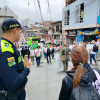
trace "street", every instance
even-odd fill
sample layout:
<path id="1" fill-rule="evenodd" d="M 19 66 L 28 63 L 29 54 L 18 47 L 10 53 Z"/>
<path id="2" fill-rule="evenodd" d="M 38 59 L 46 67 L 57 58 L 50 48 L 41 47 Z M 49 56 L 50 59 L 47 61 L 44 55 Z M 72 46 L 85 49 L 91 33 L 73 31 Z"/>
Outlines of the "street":
<path id="1" fill-rule="evenodd" d="M 51 65 L 49 62 L 49 65 L 46 61 L 46 58 L 45 60 L 43 56 L 41 62 L 41 64 L 38 68 L 36 65 L 37 64 L 31 65 L 31 71 L 29 77 L 28 75 L 28 79 L 29 79 L 26 87 L 27 95 L 27 99 L 25 100 L 58 100 L 59 94 L 61 88 L 62 80 L 66 74 L 66 73 L 63 72 L 63 69 L 61 69 L 58 71 L 56 67 L 56 61 L 57 60 L 53 59 Z M 69 69 L 70 67 L 71 69 L 72 65 L 70 62 L 70 66 Z"/>
<path id="2" fill-rule="evenodd" d="M 92 83 L 92 86 L 87 89 L 87 84 L 85 84 L 81 87 L 86 90 L 85 91 L 81 91 L 87 94 L 75 92 L 72 93 L 75 93 L 73 97 L 76 100 L 74 97 L 81 98 L 81 94 L 85 97 L 92 98 L 96 96 L 90 96 L 92 90 L 93 94 L 94 95 L 100 94 L 100 74 L 98 70 L 93 72 L 91 68 L 88 68 L 91 66 L 92 68 L 97 67 L 100 69 L 100 0 L 16 0 L 14 3 L 14 0 L 0 0 L 0 44 L 1 42 L 0 49 L 0 57 L 3 59 L 0 59 L 0 100 L 6 98 L 10 98 L 13 100 L 17 99 L 24 100 L 58 100 L 60 92 L 62 85 L 62 81 L 67 74 L 66 73 L 67 70 L 70 71 L 74 65 L 76 73 L 75 72 L 73 83 L 69 82 L 65 80 L 62 91 L 60 100 L 68 100 L 71 94 L 70 93 L 76 86 L 80 85 L 79 82 L 86 83 Z M 50 60 L 50 54 L 53 58 L 54 55 L 54 59 Z M 77 67 L 78 64 L 81 64 L 82 66 Z M 73 75 L 73 74 L 69 72 L 69 76 Z M 72 83 L 74 87 L 66 87 L 68 86 L 72 86 Z M 84 68 L 87 68 L 87 73 L 86 71 Z M 80 77 L 84 74 L 84 77 Z M 91 91 L 86 92 L 90 89 Z M 26 96 L 25 91 L 22 90 L 26 90 Z M 98 100 L 100 99 L 98 95 Z M 68 62 L 65 60 L 69 60 Z M 87 62 L 90 64 L 85 63 Z M 68 66 L 68 68 L 65 67 Z M 72 62 L 71 60 L 72 57 Z M 30 74 L 29 72 L 30 69 Z"/>
<path id="3" fill-rule="evenodd" d="M 42 57 L 41 64 L 38 68 L 36 65 L 36 63 L 33 65 L 31 65 L 31 69 L 30 69 L 31 71 L 28 77 L 28 82 L 26 88 L 27 93 L 26 100 L 58 100 L 59 95 L 62 83 L 62 79 L 67 75 L 65 74 L 67 73 L 63 72 L 63 68 L 62 68 L 59 70 L 57 70 L 56 65 L 56 61 L 57 60 L 53 59 L 51 65 L 49 62 L 49 64 L 45 61 L 47 60 L 43 58 L 45 57 Z M 67 69 L 71 69 L 72 68 L 72 64 L 70 60 L 69 63 L 69 68 Z M 91 66 L 94 67 L 94 66 L 95 65 Z M 94 65 L 94 62 L 93 63 Z"/>

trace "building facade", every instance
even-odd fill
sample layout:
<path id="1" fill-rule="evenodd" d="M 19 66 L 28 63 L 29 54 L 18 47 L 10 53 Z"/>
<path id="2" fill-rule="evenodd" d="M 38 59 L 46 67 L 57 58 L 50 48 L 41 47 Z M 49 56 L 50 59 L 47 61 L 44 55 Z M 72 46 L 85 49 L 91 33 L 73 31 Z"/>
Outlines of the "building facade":
<path id="1" fill-rule="evenodd" d="M 50 26 L 51 28 L 51 25 L 52 21 L 44 21 L 43 24 L 43 25 L 47 30 Z"/>
<path id="2" fill-rule="evenodd" d="M 52 34 L 52 38 L 53 40 L 52 39 L 53 43 L 59 44 L 63 44 L 63 40 L 62 29 L 62 21 L 58 21 L 51 23 L 51 24 L 53 28 Z"/>
<path id="3" fill-rule="evenodd" d="M 7 6 L 2 7 L 4 8 L 0 8 L 0 35 L 2 33 L 1 29 L 1 25 L 2 23 L 5 18 L 13 18 L 18 19 L 18 16 Z"/>
<path id="4" fill-rule="evenodd" d="M 94 33 L 95 29 L 99 27 L 100 21 L 100 0 L 66 0 L 66 4 L 64 8 L 63 7 L 62 27 L 63 33 L 65 36 L 66 41 L 70 43 L 73 43 L 73 41 L 77 41 L 79 42 L 84 41 L 88 41 L 95 40 L 96 38 L 96 34 Z M 79 35 L 80 33 L 81 31 L 81 35 Z"/>

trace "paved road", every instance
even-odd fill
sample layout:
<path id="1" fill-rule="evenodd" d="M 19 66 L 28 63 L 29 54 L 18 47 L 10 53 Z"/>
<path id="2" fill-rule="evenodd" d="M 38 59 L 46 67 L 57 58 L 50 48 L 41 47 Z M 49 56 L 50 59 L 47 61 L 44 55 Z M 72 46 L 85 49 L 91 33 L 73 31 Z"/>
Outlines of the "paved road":
<path id="1" fill-rule="evenodd" d="M 66 73 L 64 73 L 62 68 L 58 71 L 56 67 L 56 60 L 54 59 L 51 64 L 47 64 L 45 59 L 43 57 L 41 61 L 42 61 L 42 62 L 40 67 L 37 67 L 36 64 L 32 65 L 31 67 L 31 71 L 29 77 L 28 75 L 28 80 L 29 80 L 26 87 L 27 95 L 26 100 L 58 100 L 60 89 L 61 89 L 62 79 L 65 77 Z M 69 68 L 67 69 L 71 69 L 72 68 L 72 64 L 73 63 L 69 62 Z"/>

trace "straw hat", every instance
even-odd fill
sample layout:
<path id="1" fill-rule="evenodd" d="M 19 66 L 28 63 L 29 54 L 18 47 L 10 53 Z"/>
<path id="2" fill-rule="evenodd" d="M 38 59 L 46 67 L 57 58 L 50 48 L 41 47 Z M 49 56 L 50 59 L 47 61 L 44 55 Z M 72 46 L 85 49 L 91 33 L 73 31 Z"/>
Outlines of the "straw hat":
<path id="1" fill-rule="evenodd" d="M 96 43 L 95 40 L 92 40 L 91 44 L 92 43 Z"/>

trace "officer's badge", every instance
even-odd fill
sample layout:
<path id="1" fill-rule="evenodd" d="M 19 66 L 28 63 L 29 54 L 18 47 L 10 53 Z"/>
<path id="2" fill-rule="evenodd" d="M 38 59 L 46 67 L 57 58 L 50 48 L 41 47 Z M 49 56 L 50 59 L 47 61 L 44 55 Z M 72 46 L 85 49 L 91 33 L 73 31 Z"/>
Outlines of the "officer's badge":
<path id="1" fill-rule="evenodd" d="M 18 56 L 18 63 L 21 63 L 22 61 L 21 55 L 19 58 Z"/>
<path id="2" fill-rule="evenodd" d="M 5 47 L 9 47 L 9 43 L 5 43 L 5 45 L 4 43 Z"/>
<path id="3" fill-rule="evenodd" d="M 8 57 L 8 63 L 9 67 L 10 67 L 16 64 L 14 57 L 10 57 L 9 59 Z"/>

